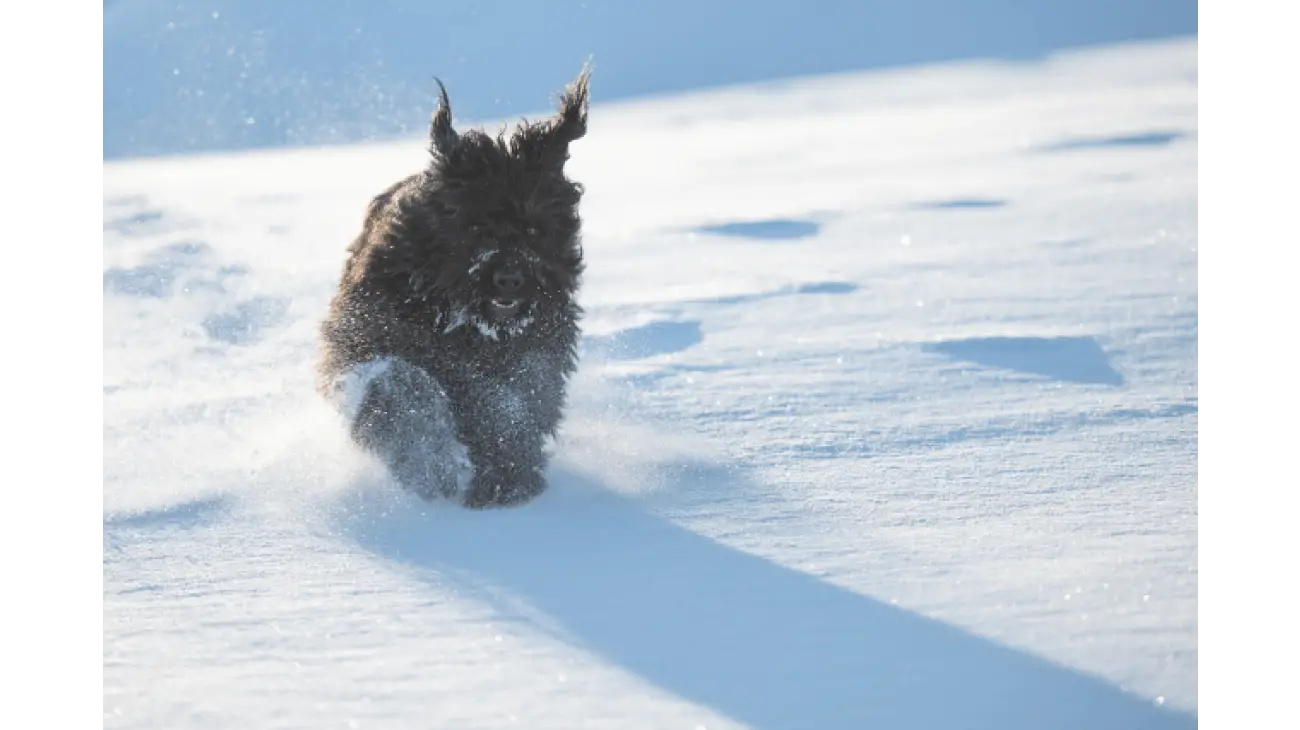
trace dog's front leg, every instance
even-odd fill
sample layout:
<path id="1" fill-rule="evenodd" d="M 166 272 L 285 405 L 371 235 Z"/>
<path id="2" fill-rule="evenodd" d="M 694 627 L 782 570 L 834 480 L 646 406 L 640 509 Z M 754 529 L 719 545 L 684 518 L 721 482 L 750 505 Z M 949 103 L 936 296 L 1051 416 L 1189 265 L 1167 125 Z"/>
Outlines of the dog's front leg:
<path id="1" fill-rule="evenodd" d="M 457 438 L 454 420 L 447 395 L 441 385 L 423 369 L 397 357 L 386 357 L 359 364 L 345 372 L 338 382 L 337 404 L 350 422 L 352 437 L 356 443 L 379 458 L 402 486 L 426 499 L 441 497 L 461 499 L 472 481 L 469 451 Z"/>

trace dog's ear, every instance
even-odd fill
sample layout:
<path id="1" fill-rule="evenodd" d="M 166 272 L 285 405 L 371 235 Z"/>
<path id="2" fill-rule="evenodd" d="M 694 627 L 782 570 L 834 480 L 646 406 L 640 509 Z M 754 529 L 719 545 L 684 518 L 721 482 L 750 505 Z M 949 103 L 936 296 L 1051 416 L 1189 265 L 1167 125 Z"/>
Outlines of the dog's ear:
<path id="1" fill-rule="evenodd" d="M 562 166 L 568 155 L 568 144 L 586 135 L 588 113 L 590 64 L 584 64 L 581 74 L 562 92 L 558 113 L 551 122 L 547 133 L 548 147 L 552 150 L 556 163 Z"/>
<path id="2" fill-rule="evenodd" d="M 459 143 L 459 137 L 453 127 L 452 122 L 452 114 L 447 91 L 440 79 L 434 78 L 440 90 L 438 106 L 431 118 L 430 131 L 431 150 L 434 154 L 447 158 Z"/>

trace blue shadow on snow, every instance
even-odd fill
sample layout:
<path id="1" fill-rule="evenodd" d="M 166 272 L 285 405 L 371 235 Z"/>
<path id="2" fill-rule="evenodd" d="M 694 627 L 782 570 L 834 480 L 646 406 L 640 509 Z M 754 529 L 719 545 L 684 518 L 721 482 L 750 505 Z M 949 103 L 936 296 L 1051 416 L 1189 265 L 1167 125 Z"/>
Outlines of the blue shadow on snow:
<path id="1" fill-rule="evenodd" d="M 984 209 L 1003 207 L 1007 205 L 1007 201 L 1000 199 L 970 198 L 929 201 L 914 204 L 912 209 L 924 210 Z"/>
<path id="2" fill-rule="evenodd" d="M 766 292 L 761 292 L 695 300 L 685 302 L 685 304 L 730 305 L 748 304 L 754 302 L 793 295 L 848 294 L 856 292 L 860 287 L 856 284 L 851 282 L 837 281 L 824 281 L 807 283 Z"/>
<path id="3" fill-rule="evenodd" d="M 724 545 L 653 514 L 581 475 L 552 471 L 552 490 L 525 508 L 473 513 L 449 507 L 421 514 L 415 501 L 391 503 L 385 512 L 359 501 L 345 510 L 345 527 L 366 550 L 429 570 L 428 580 L 444 586 L 448 580 L 507 615 L 527 621 L 535 610 L 566 639 L 677 696 L 756 728 L 987 728 L 991 730 L 1194 728 L 1196 717 L 1161 707 L 1125 693 L 1111 684 Z"/>
<path id="4" fill-rule="evenodd" d="M 169 527 L 188 529 L 210 523 L 228 512 L 231 507 L 230 497 L 223 495 L 214 495 L 159 508 L 124 514 L 105 516 L 103 520 L 103 528 L 106 532 L 112 530 L 145 530 Z"/>
<path id="5" fill-rule="evenodd" d="M 1113 148 L 1134 148 L 1167 146 L 1173 142 L 1186 137 L 1185 133 L 1178 131 L 1155 131 L 1108 137 L 1088 138 L 1080 138 L 1067 140 L 1040 148 L 1044 152 L 1051 152 Z"/>
<path id="6" fill-rule="evenodd" d="M 228 310 L 209 314 L 201 323 L 206 334 L 212 339 L 234 345 L 243 345 L 252 343 L 260 339 L 263 331 L 279 324 L 285 319 L 290 307 L 290 301 L 284 298 L 272 297 L 257 297 L 238 304 Z"/>
<path id="7" fill-rule="evenodd" d="M 1054 379 L 1085 384 L 1123 385 L 1123 378 L 1110 364 L 1107 355 L 1092 337 L 985 337 L 944 341 L 927 345 L 925 349 L 945 355 L 955 360 L 1049 377 Z"/>
<path id="8" fill-rule="evenodd" d="M 796 240 L 816 236 L 821 228 L 820 222 L 809 220 L 772 219 L 759 221 L 740 221 L 701 226 L 693 230 L 700 233 L 732 237 L 766 240 Z"/>
<path id="9" fill-rule="evenodd" d="M 696 345 L 704 340 L 700 320 L 682 321 L 658 321 L 620 331 L 609 335 L 585 337 L 583 341 L 583 357 L 595 356 L 601 359 L 616 360 L 632 360 L 680 352 Z"/>
<path id="10" fill-rule="evenodd" d="M 632 360 L 680 352 L 700 344 L 705 339 L 699 319 L 658 321 L 630 328 L 608 335 L 596 335 L 585 337 L 582 344 L 583 358 L 593 357 L 606 360 Z M 688 305 L 735 305 L 794 295 L 850 294 L 858 290 L 858 284 L 840 281 L 823 281 L 802 284 L 770 291 L 688 301 L 681 303 Z"/>

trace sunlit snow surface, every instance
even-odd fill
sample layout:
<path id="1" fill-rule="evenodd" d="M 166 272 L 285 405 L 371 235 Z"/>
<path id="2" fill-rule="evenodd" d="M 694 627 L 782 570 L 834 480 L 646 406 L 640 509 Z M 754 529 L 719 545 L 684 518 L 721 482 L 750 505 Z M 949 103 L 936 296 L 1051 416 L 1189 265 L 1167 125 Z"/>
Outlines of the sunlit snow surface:
<path id="1" fill-rule="evenodd" d="M 585 184 L 586 311 L 583 358 L 546 495 L 519 510 L 472 512 L 405 496 L 349 444 L 340 423 L 312 391 L 316 330 L 369 196 L 424 164 L 423 141 L 104 165 L 104 710 L 106 727 L 1152 728 L 1197 724 L 1197 66 L 1194 40 L 1085 51 L 1031 64 L 977 63 L 821 78 L 592 107 L 590 136 L 575 145 L 569 172 Z"/>

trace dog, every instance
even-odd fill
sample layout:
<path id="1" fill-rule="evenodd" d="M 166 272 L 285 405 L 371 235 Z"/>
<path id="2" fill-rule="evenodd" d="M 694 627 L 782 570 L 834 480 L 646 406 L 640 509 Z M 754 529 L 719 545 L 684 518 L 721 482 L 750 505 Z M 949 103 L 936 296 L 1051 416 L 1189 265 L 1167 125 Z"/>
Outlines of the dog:
<path id="1" fill-rule="evenodd" d="M 586 66 L 561 94 L 558 114 L 539 122 L 522 121 L 507 138 L 505 129 L 494 136 L 477 129 L 457 134 L 445 85 L 438 81 L 439 99 L 431 120 L 428 167 L 386 188 L 369 203 L 361 233 L 349 244 L 338 287 L 320 329 L 321 345 L 317 389 L 342 412 L 354 443 L 379 459 L 399 484 L 426 499 L 446 498 L 472 508 L 519 505 L 545 491 L 546 448 L 562 421 L 568 379 L 576 369 L 581 308 L 576 300 L 584 268 L 579 205 L 584 189 L 564 173 L 570 144 L 587 133 L 590 67 Z"/>

